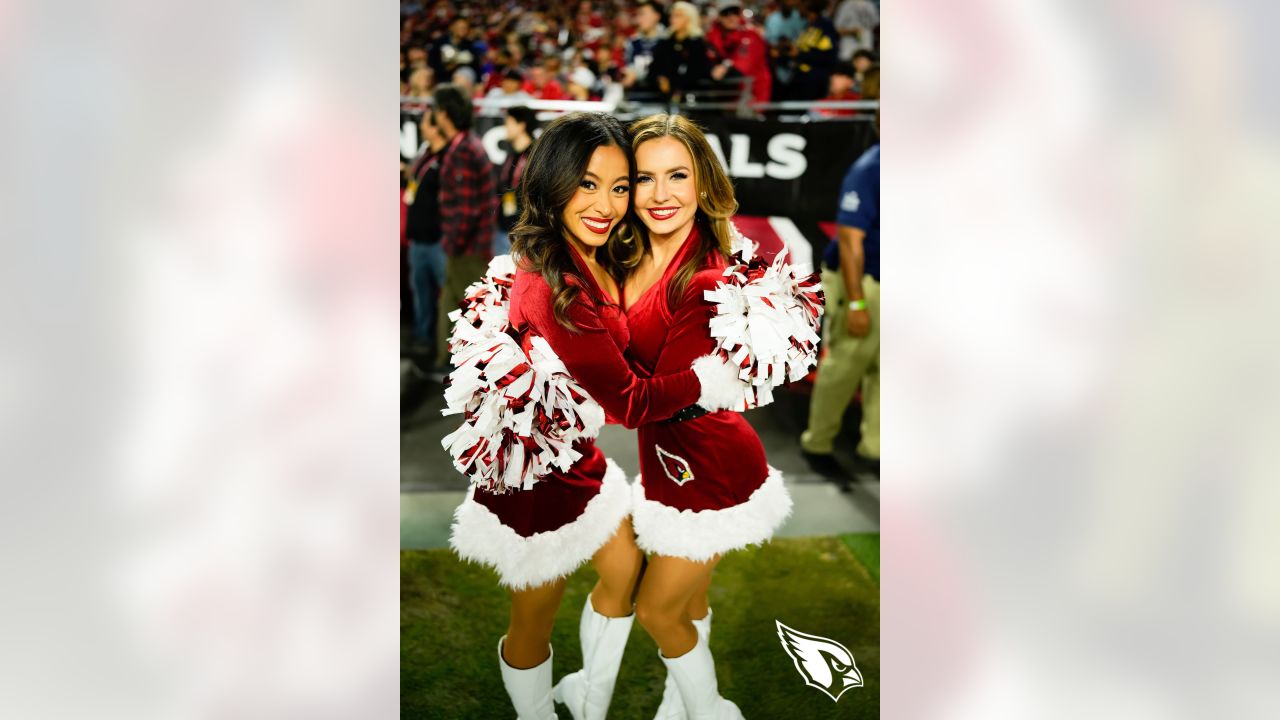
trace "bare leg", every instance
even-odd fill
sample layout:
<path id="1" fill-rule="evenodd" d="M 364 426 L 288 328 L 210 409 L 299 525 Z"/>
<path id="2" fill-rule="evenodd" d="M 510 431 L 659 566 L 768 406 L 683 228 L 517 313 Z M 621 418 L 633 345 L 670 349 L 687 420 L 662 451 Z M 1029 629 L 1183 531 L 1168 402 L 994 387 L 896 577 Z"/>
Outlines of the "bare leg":
<path id="1" fill-rule="evenodd" d="M 549 645 L 556 612 L 561 602 L 565 590 L 566 580 L 562 578 L 535 588 L 511 592 L 512 605 L 507 637 L 503 644 L 503 658 L 509 666 L 519 669 L 534 668 L 549 658 Z"/>
<path id="2" fill-rule="evenodd" d="M 686 606 L 686 614 L 693 620 L 702 620 L 709 614 L 709 607 L 708 593 L 712 578 L 712 573 L 708 573 L 705 580 L 698 589 L 694 592 Z"/>
<path id="3" fill-rule="evenodd" d="M 636 545 L 630 518 L 624 518 L 613 537 L 593 556 L 592 561 L 599 578 L 591 593 L 591 604 L 598 614 L 608 617 L 624 617 L 632 614 L 632 597 L 642 568 L 643 554 Z"/>
<path id="4" fill-rule="evenodd" d="M 707 586 L 712 571 L 720 557 L 701 563 L 696 563 L 683 558 L 657 555 L 650 559 L 637 600 L 637 619 L 658 645 L 664 658 L 677 658 L 689 652 L 697 644 L 697 633 L 687 609 L 694 595 Z"/>

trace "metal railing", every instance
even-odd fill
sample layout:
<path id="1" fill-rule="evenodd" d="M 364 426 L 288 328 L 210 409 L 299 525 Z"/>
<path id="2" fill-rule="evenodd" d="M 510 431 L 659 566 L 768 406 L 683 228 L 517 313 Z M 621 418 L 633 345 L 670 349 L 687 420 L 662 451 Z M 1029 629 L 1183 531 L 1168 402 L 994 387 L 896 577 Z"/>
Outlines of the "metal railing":
<path id="1" fill-rule="evenodd" d="M 762 117 L 764 113 L 789 111 L 809 114 L 813 120 L 832 119 L 859 119 L 859 116 L 841 116 L 834 118 L 824 118 L 817 112 L 824 110 L 854 110 L 874 114 L 881 104 L 876 100 L 808 101 L 792 101 L 756 103 L 739 99 L 732 101 L 700 101 L 695 98 L 702 93 L 694 93 L 690 102 L 672 103 L 665 100 L 650 102 L 625 98 L 621 102 L 541 100 L 533 99 L 479 98 L 473 100 L 473 107 L 488 114 L 497 113 L 509 107 L 522 106 L 545 113 L 560 113 L 576 111 L 605 112 L 622 116 L 639 116 L 661 111 L 683 114 L 705 111 L 731 111 L 740 117 Z M 400 96 L 401 109 L 411 113 L 420 113 L 432 103 L 430 97 L 411 96 Z"/>

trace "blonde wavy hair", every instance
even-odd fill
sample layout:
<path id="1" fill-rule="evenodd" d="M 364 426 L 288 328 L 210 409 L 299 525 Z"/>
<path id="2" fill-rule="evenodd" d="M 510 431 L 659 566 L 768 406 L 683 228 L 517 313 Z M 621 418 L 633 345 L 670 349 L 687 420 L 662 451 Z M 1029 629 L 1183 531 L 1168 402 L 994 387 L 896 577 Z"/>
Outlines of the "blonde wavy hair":
<path id="1" fill-rule="evenodd" d="M 726 258 L 730 255 L 734 231 L 730 220 L 738 208 L 733 185 L 714 152 L 702 128 L 686 117 L 664 113 L 646 117 L 630 125 L 633 151 L 637 151 L 643 143 L 665 137 L 674 138 L 683 144 L 693 161 L 693 176 L 698 195 L 695 223 L 698 227 L 700 247 L 677 270 L 668 289 L 668 304 L 673 308 L 678 305 L 689 282 L 707 255 L 715 251 Z M 621 246 L 627 250 L 614 258 L 627 275 L 631 274 L 651 249 L 647 229 L 641 221 L 637 219 L 628 224 L 630 232 Z"/>
<path id="2" fill-rule="evenodd" d="M 704 37 L 704 32 L 701 23 L 700 11 L 696 5 L 685 0 L 680 0 L 672 5 L 670 12 L 674 13 L 679 11 L 686 15 L 688 20 L 687 37 Z"/>

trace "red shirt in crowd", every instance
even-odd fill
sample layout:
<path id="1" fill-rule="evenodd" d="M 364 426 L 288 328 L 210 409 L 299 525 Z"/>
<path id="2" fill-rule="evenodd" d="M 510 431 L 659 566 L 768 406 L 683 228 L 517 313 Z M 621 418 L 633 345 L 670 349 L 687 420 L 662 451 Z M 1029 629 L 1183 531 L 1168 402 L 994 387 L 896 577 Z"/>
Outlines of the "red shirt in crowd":
<path id="1" fill-rule="evenodd" d="M 720 24 L 716 23 L 706 34 L 706 40 L 715 49 L 721 60 L 730 60 L 736 70 L 744 76 L 752 78 L 752 93 L 754 102 L 769 102 L 771 93 L 771 74 L 768 61 L 768 45 L 762 34 L 755 28 L 741 27 L 733 32 L 726 32 Z"/>
<path id="2" fill-rule="evenodd" d="M 852 108 L 819 108 L 814 111 L 820 115 L 830 117 L 843 117 L 856 115 L 858 111 Z M 861 99 L 861 95 L 857 92 L 850 90 L 843 93 L 837 94 L 829 94 L 822 100 L 831 101 L 852 101 Z"/>
<path id="3" fill-rule="evenodd" d="M 455 257 L 462 255 L 492 257 L 492 240 L 498 205 L 498 197 L 491 163 L 479 137 L 472 130 L 457 134 L 451 142 L 441 165 L 439 198 L 442 245 L 448 256 Z"/>
<path id="4" fill-rule="evenodd" d="M 522 89 L 536 99 L 547 100 L 561 100 L 568 99 L 567 95 L 558 81 L 551 79 L 540 89 L 536 88 L 530 79 L 526 81 Z"/>

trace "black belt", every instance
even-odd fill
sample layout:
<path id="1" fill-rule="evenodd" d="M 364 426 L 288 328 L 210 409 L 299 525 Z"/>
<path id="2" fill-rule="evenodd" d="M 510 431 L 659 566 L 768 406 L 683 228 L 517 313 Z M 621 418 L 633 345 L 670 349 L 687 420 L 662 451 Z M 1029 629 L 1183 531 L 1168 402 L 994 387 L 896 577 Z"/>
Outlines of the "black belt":
<path id="1" fill-rule="evenodd" d="M 673 424 L 690 420 L 710 414 L 710 411 L 705 409 L 700 406 L 695 404 L 682 409 L 666 420 L 660 421 L 664 424 Z"/>

